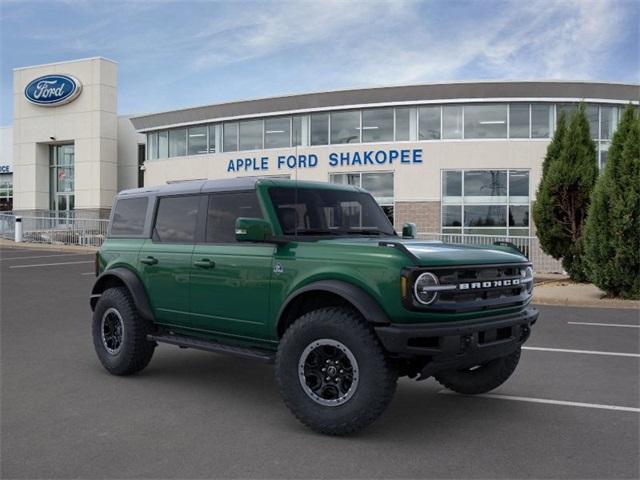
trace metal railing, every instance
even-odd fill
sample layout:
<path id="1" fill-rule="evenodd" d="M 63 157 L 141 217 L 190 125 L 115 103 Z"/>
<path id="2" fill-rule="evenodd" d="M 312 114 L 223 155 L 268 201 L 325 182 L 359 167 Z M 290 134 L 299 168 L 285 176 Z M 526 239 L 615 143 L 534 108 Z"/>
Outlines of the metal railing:
<path id="1" fill-rule="evenodd" d="M 24 242 L 55 244 L 91 246 L 101 246 L 106 236 L 109 221 L 104 219 L 76 218 L 58 218 L 50 216 L 41 217 L 21 216 L 22 222 L 22 238 Z M 15 215 L 0 214 L 0 234 L 2 238 L 14 239 L 15 231 Z"/>
<path id="2" fill-rule="evenodd" d="M 538 237 L 532 236 L 512 236 L 457 234 L 435 233 L 418 233 L 416 238 L 424 240 L 437 240 L 446 243 L 453 243 L 471 245 L 491 245 L 495 242 L 502 241 L 510 242 L 520 249 L 530 260 L 536 273 L 563 273 L 564 270 L 560 261 L 555 259 L 542 251 Z"/>

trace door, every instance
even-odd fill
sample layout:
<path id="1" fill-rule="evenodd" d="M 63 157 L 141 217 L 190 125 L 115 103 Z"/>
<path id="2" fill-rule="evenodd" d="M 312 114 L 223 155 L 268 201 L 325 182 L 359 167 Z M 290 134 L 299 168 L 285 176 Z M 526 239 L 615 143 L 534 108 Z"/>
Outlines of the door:
<path id="1" fill-rule="evenodd" d="M 168 326 L 191 327 L 189 306 L 191 259 L 194 247 L 200 199 L 205 197 L 197 195 L 183 195 L 158 198 L 155 220 L 151 239 L 146 241 L 139 256 L 139 268 L 150 302 L 158 323 Z"/>
<path id="2" fill-rule="evenodd" d="M 255 191 L 249 192 L 227 192 L 210 194 L 208 200 L 205 239 L 205 243 L 196 245 L 192 256 L 191 295 L 191 312 L 194 324 L 202 329 L 235 337 L 268 338 L 269 297 L 273 257 L 275 249 L 275 245 L 260 243 L 236 243 L 235 238 L 235 222 L 238 217 L 263 218 Z"/>

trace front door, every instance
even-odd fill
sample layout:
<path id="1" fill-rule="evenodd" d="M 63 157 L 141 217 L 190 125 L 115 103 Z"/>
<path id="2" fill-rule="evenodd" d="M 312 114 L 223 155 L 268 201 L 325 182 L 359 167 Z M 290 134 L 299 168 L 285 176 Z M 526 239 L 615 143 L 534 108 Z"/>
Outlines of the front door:
<path id="1" fill-rule="evenodd" d="M 145 242 L 139 256 L 139 269 L 157 322 L 166 326 L 191 327 L 189 308 L 191 261 L 195 242 L 199 203 L 202 196 L 196 195 L 184 195 L 159 198 L 157 211 L 151 239 Z"/>
<path id="2" fill-rule="evenodd" d="M 203 330 L 236 338 L 267 338 L 269 334 L 267 327 L 269 312 L 269 294 L 275 246 L 271 244 L 255 243 L 235 243 L 235 222 L 238 217 L 263 218 L 254 190 L 249 192 L 227 192 L 210 194 L 208 202 L 205 243 L 196 245 L 192 257 L 191 292 L 191 313 L 194 325 Z"/>

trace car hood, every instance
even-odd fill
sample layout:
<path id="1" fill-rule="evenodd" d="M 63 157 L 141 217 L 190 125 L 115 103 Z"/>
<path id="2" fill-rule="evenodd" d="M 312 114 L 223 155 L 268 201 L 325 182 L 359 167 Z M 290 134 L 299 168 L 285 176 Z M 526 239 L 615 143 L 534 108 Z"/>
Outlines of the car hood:
<path id="1" fill-rule="evenodd" d="M 425 266 L 443 266 L 466 265 L 520 263 L 528 261 L 526 257 L 508 246 L 484 245 L 477 246 L 458 244 L 450 244 L 433 241 L 410 240 L 393 237 L 365 237 L 355 238 L 343 238 L 325 241 L 349 245 L 357 245 L 378 246 L 382 248 L 405 247 L 418 265 Z"/>

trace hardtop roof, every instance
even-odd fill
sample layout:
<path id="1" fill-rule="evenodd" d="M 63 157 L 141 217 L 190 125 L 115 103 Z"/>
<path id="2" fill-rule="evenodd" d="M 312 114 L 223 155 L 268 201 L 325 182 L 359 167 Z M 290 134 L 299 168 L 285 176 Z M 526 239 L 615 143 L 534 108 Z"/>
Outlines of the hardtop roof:
<path id="1" fill-rule="evenodd" d="M 276 187 L 292 188 L 297 186 L 299 188 L 318 188 L 336 190 L 353 190 L 364 191 L 354 186 L 324 182 L 302 181 L 280 178 L 258 177 L 240 177 L 242 178 L 207 180 L 208 179 L 189 180 L 172 183 L 165 185 L 137 188 L 124 190 L 118 193 L 117 198 L 129 196 L 162 195 L 173 195 L 218 192 L 241 191 L 256 189 L 257 184 L 264 184 Z"/>

